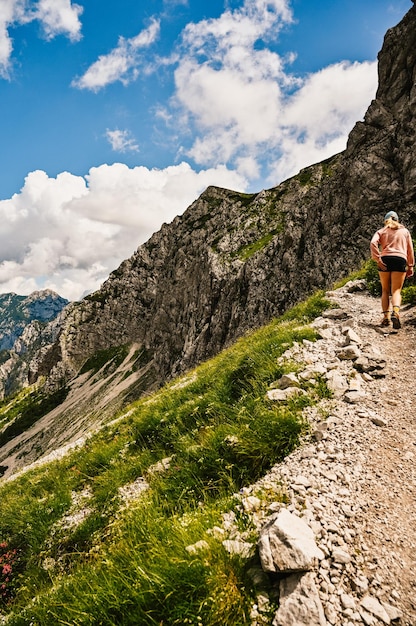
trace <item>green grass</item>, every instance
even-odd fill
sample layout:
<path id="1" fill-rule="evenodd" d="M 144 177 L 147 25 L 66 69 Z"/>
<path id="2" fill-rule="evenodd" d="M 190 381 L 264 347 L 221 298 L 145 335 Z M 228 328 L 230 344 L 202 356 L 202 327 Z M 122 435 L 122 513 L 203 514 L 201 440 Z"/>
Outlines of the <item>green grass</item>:
<path id="1" fill-rule="evenodd" d="M 308 322 L 329 306 L 320 292 L 269 325 L 240 339 L 235 345 L 150 397 L 143 398 L 131 405 L 129 415 L 88 440 L 82 449 L 1 485 L 0 539 L 19 555 L 2 602 L 8 626 L 109 625 L 171 625 L 238 626 L 250 623 L 249 613 L 257 595 L 247 572 L 252 560 L 229 554 L 211 529 L 222 525 L 222 514 L 232 510 L 240 536 L 255 542 L 250 519 L 243 512 L 238 494 L 243 487 L 253 484 L 274 464 L 291 452 L 307 429 L 301 411 L 327 394 L 327 389 L 319 380 L 306 384 L 307 395 L 283 404 L 271 403 L 266 396 L 267 388 L 286 371 L 296 371 L 296 365 L 278 359 L 291 344 L 316 338 Z M 146 492 L 125 506 L 118 490 L 142 477 L 148 485 Z M 204 550 L 192 554 L 186 548 L 202 539 L 206 542 Z M 165 471 L 153 471 L 156 463 L 169 457 Z M 261 495 L 264 501 L 284 498 L 279 492 Z"/>
<path id="2" fill-rule="evenodd" d="M 102 350 L 101 350 L 87 360 L 82 367 L 79 373 L 82 374 L 90 371 L 93 373 L 97 373 L 105 365 L 107 365 L 107 371 L 110 367 L 116 369 L 124 360 L 128 354 L 128 346 L 117 346 Z"/>
<path id="3" fill-rule="evenodd" d="M 272 232 L 268 233 L 262 237 L 257 241 L 244 246 L 238 250 L 235 254 L 241 260 L 245 262 L 252 256 L 267 246 L 272 240 L 274 236 L 279 230 L 273 230 Z"/>
<path id="4" fill-rule="evenodd" d="M 0 427 L 7 421 L 11 423 L 0 432 L 0 447 L 4 445 L 29 428 L 45 415 L 63 402 L 68 394 L 68 388 L 63 387 L 52 394 L 47 395 L 42 393 L 41 389 L 35 389 L 29 393 L 21 392 L 12 400 L 5 400 L 0 407 Z"/>

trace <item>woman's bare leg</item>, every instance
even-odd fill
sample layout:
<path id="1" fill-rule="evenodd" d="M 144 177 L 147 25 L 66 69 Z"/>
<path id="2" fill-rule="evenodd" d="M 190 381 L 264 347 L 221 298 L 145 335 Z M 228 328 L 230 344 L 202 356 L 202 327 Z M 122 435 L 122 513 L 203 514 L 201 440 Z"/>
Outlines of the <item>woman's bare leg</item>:
<path id="1" fill-rule="evenodd" d="M 394 307 L 400 307 L 401 303 L 401 289 L 402 289 L 406 274 L 405 272 L 391 272 L 391 283 L 392 305 Z"/>
<path id="2" fill-rule="evenodd" d="M 382 310 L 384 312 L 389 311 L 390 307 L 390 297 L 392 285 L 392 272 L 379 272 L 380 281 L 382 290 L 381 300 Z M 397 275 L 397 272 L 393 273 Z"/>

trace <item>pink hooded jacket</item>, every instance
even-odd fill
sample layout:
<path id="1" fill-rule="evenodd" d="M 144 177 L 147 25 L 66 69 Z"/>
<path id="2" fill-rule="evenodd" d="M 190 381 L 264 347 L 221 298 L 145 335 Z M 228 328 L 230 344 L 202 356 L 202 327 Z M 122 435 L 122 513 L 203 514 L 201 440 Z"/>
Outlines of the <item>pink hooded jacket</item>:
<path id="1" fill-rule="evenodd" d="M 371 256 L 376 262 L 380 262 L 382 256 L 395 256 L 404 258 L 409 266 L 414 266 L 415 261 L 413 245 L 410 233 L 404 226 L 400 226 L 396 229 L 385 226 L 375 233 L 371 240 L 370 246 Z"/>

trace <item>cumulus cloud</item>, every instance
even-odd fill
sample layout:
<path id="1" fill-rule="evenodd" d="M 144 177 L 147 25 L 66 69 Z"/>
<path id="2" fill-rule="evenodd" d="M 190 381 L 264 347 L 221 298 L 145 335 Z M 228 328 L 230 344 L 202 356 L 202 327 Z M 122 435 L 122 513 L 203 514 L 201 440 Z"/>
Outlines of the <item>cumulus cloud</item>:
<path id="1" fill-rule="evenodd" d="M 70 0 L 39 0 L 34 10 L 26 0 L 1 0 L 0 5 L 0 77 L 9 78 L 13 45 L 9 32 L 10 28 L 38 20 L 47 38 L 51 39 L 60 34 L 66 35 L 73 41 L 79 40 L 81 36 L 81 23 L 79 17 L 84 9 Z"/>
<path id="2" fill-rule="evenodd" d="M 173 119 L 181 119 L 183 127 L 183 140 L 182 153 L 189 156 L 202 166 L 214 166 L 218 162 L 225 162 L 245 175 L 251 172 L 251 179 L 261 178 L 275 184 L 307 165 L 330 156 L 345 148 L 347 135 L 356 121 L 361 118 L 375 93 L 377 84 L 376 63 L 339 63 L 326 68 L 316 74 L 300 77 L 290 71 L 294 53 L 282 57 L 264 44 L 276 38 L 281 30 L 293 20 L 288 1 L 246 0 L 240 9 L 226 11 L 217 19 L 211 19 L 187 25 L 183 33 L 181 53 L 175 73 L 175 92 L 172 101 Z M 168 123 L 172 116 L 165 112 Z"/>
<path id="3" fill-rule="evenodd" d="M 228 54 L 237 48 L 247 49 L 260 39 L 274 39 L 283 26 L 293 21 L 293 16 L 289 0 L 245 0 L 242 7 L 232 11 L 228 9 L 218 18 L 205 19 L 197 23 L 189 23 L 183 33 L 184 44 L 197 53 L 219 58 L 219 53 L 222 49 Z"/>
<path id="4" fill-rule="evenodd" d="M 5 76 L 7 75 L 12 51 L 12 41 L 8 32 L 8 28 L 13 21 L 18 18 L 20 3 L 17 3 L 16 0 L 5 0 L 0 5 L 0 75 Z"/>
<path id="5" fill-rule="evenodd" d="M 117 47 L 112 50 L 108 54 L 99 56 L 98 60 L 93 63 L 81 77 L 76 79 L 72 82 L 72 86 L 82 89 L 88 89 L 94 91 L 98 91 L 107 85 L 114 82 L 119 81 L 126 85 L 133 80 L 137 78 L 140 62 L 140 50 L 149 47 L 158 37 L 160 30 L 160 21 L 153 18 L 150 23 L 150 25 L 136 36 L 128 39 L 120 36 Z"/>
<path id="6" fill-rule="evenodd" d="M 40 170 L 29 173 L 21 191 L 9 199 L 0 201 L 0 218 L 2 225 L 0 236 L 0 291 L 27 294 L 36 289 L 49 288 L 72 300 L 98 288 L 113 270 L 165 222 L 169 222 L 188 207 L 209 184 L 244 190 L 246 182 L 241 176 L 223 166 L 197 172 L 186 162 L 160 170 L 141 167 L 130 168 L 120 163 L 92 168 L 84 178 L 65 172 L 52 179 Z"/>
<path id="7" fill-rule="evenodd" d="M 76 4 L 71 4 L 71 0 L 39 0 L 35 14 L 36 19 L 40 21 L 48 38 L 52 38 L 59 34 L 66 34 L 73 41 L 79 40 L 81 36 L 81 24 L 79 18 L 83 11 L 83 7 Z"/>
<path id="8" fill-rule="evenodd" d="M 320 161 L 345 149 L 347 136 L 357 120 L 362 117 L 375 94 L 377 86 L 377 62 L 350 63 L 342 62 L 327 67 L 320 71 L 305 78 L 302 84 L 292 95 L 285 99 L 279 123 L 277 148 L 279 153 L 272 160 L 270 168 L 271 172 L 270 180 L 281 180 L 297 172 L 308 164 Z"/>
<path id="9" fill-rule="evenodd" d="M 131 135 L 130 131 L 126 130 L 121 130 L 117 129 L 113 130 L 107 129 L 106 132 L 106 136 L 111 146 L 114 151 L 123 153 L 130 152 L 139 152 L 139 147 L 136 141 Z"/>

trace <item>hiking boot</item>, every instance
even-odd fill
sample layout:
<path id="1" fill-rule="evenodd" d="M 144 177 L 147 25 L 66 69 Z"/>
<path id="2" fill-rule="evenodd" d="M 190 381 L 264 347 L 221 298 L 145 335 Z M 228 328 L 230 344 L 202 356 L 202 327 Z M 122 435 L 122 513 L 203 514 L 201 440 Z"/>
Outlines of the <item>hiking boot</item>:
<path id="1" fill-rule="evenodd" d="M 400 320 L 399 315 L 397 312 L 393 312 L 391 316 L 391 318 L 392 324 L 394 329 L 399 329 L 401 328 L 401 324 Z"/>
<path id="2" fill-rule="evenodd" d="M 381 327 L 386 327 L 390 326 L 390 319 L 386 318 L 384 318 L 381 323 Z"/>

